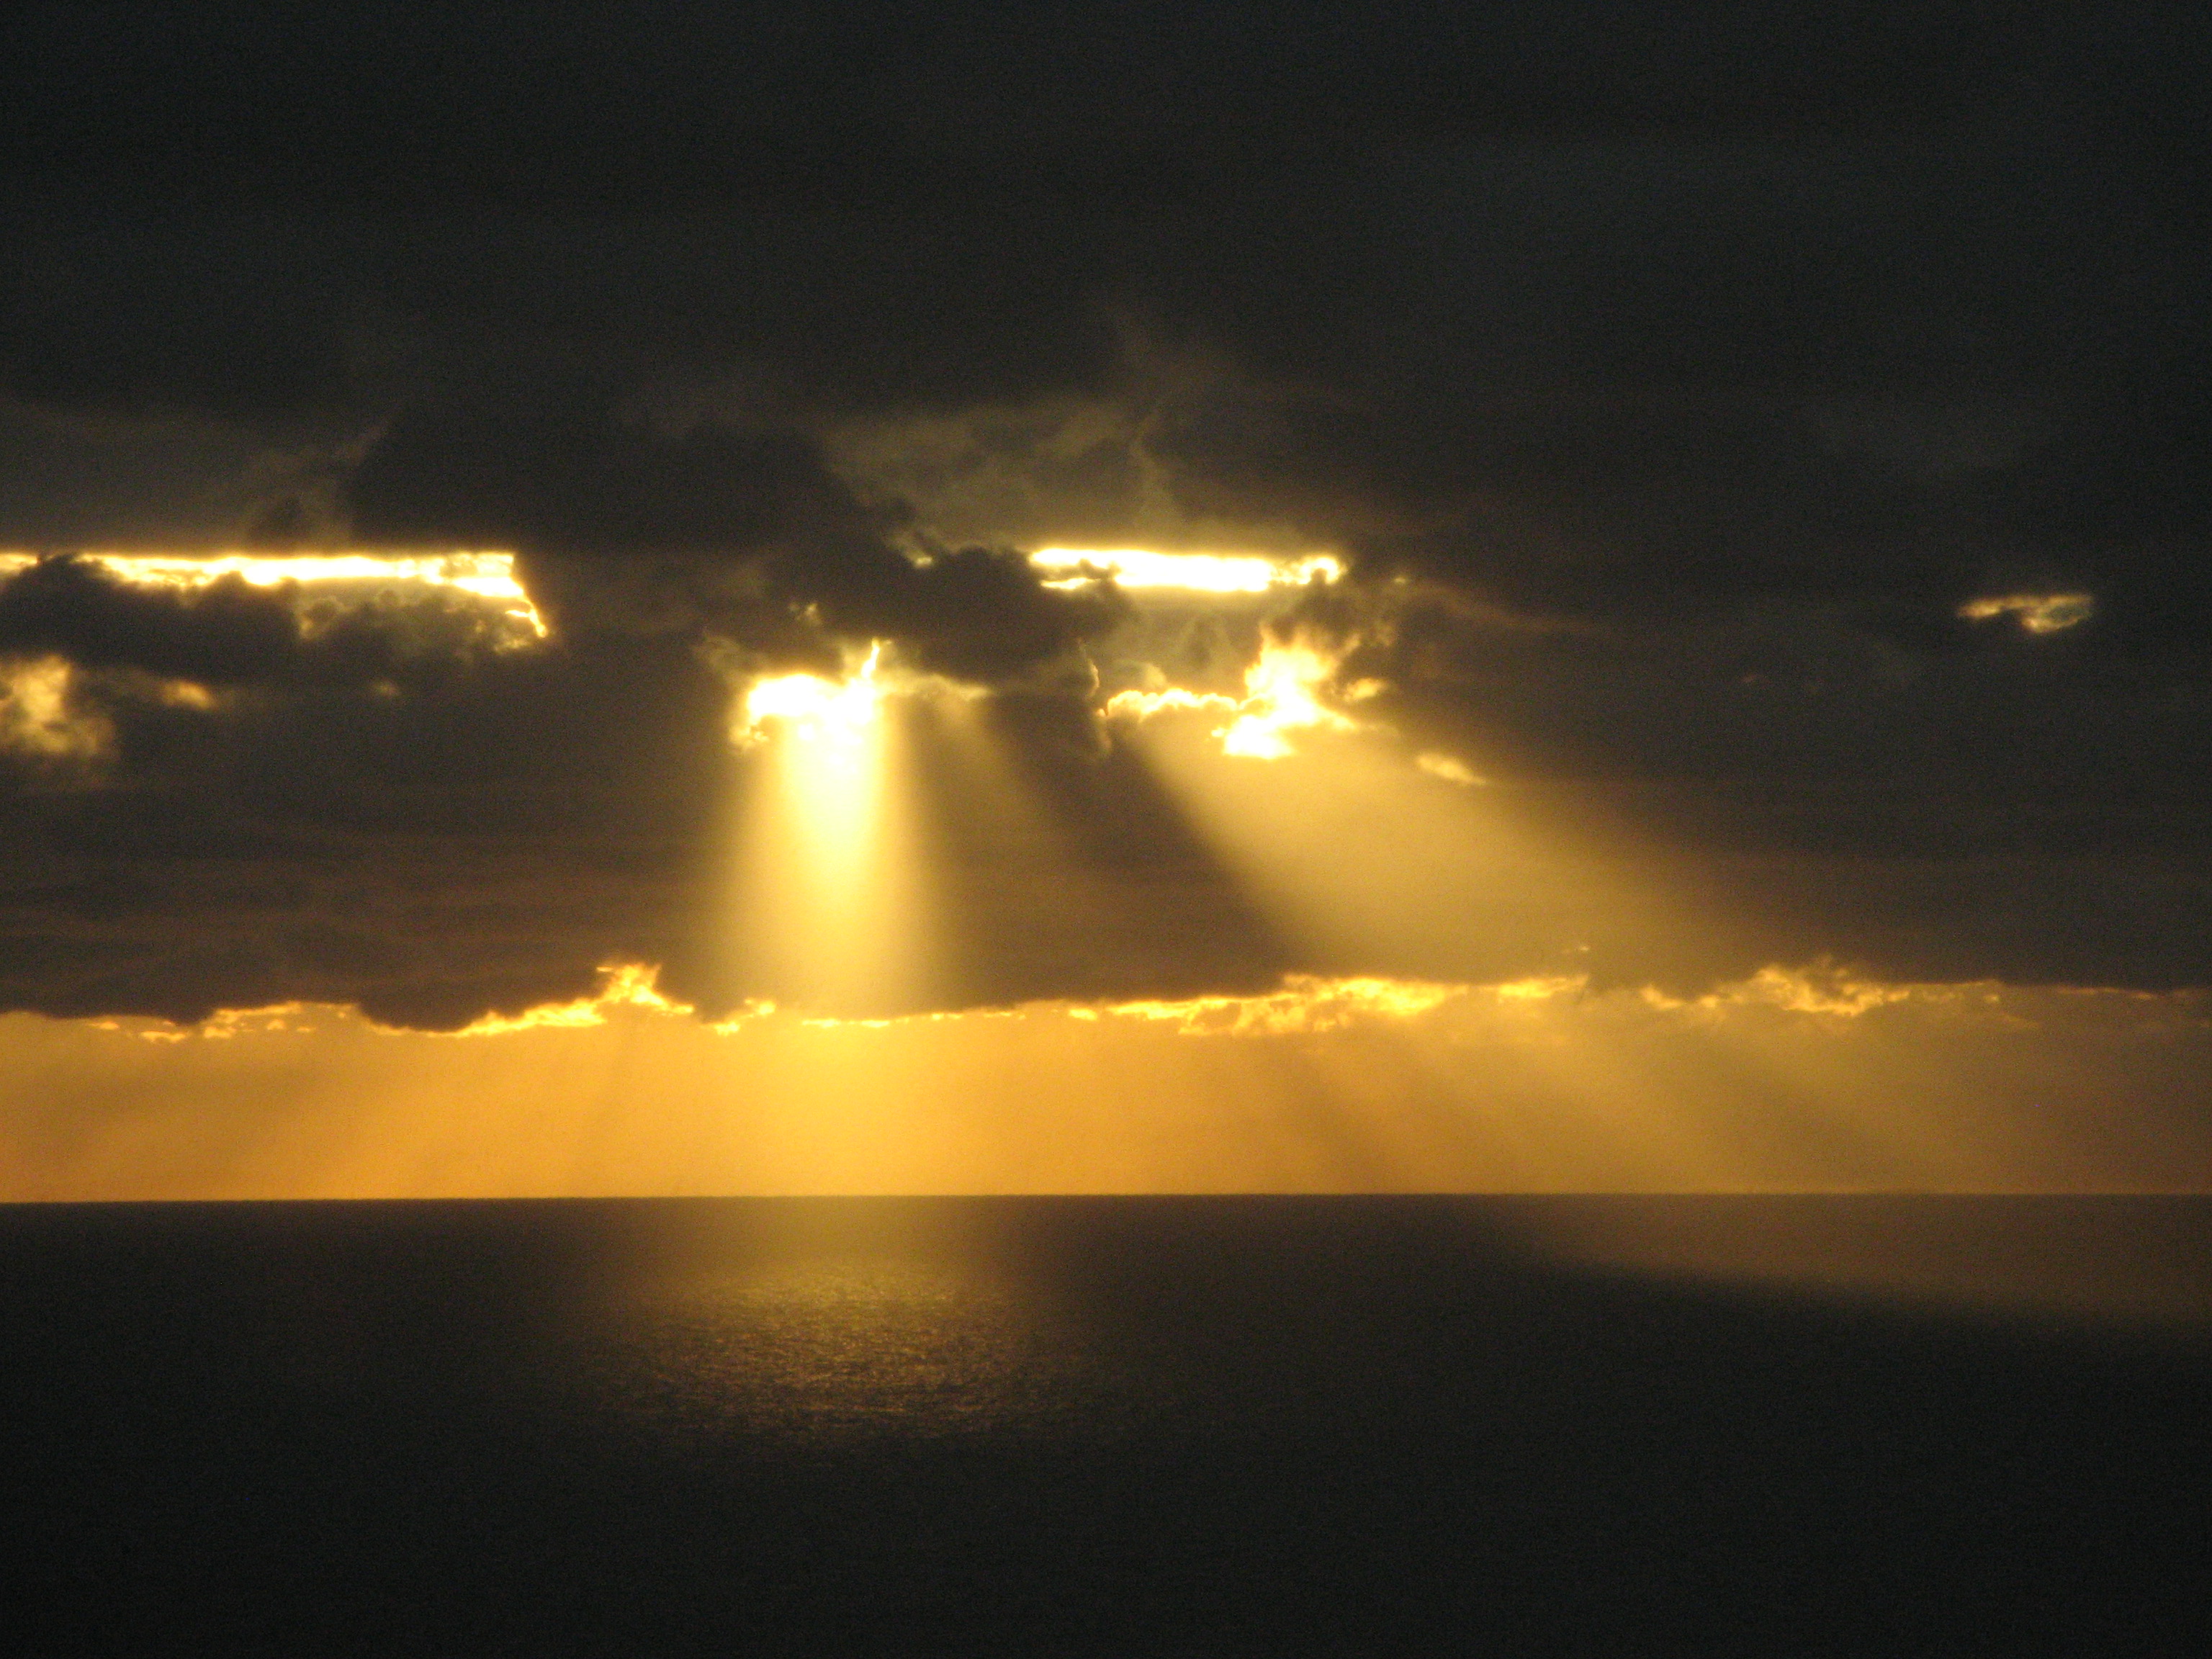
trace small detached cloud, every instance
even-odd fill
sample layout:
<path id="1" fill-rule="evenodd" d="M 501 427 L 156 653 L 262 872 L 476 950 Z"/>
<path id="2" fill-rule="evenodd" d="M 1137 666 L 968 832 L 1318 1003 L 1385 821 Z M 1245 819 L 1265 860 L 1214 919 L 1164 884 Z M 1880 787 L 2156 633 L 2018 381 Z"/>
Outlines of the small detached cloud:
<path id="1" fill-rule="evenodd" d="M 1967 622 L 1984 623 L 2008 617 L 2014 617 L 2022 631 L 2038 636 L 2058 633 L 2078 626 L 2096 614 L 2095 597 L 2087 592 L 2064 592 L 2048 593 L 2017 593 L 1978 598 L 1960 605 L 1958 615 Z"/>
<path id="2" fill-rule="evenodd" d="M 113 728 L 99 711 L 83 707 L 74 696 L 70 665 L 60 657 L 49 655 L 29 659 L 0 660 L 0 751 L 45 767 L 66 769 L 87 767 L 105 759 L 112 747 Z"/>
<path id="3" fill-rule="evenodd" d="M 1415 756 L 1415 764 L 1422 771 L 1449 782 L 1468 787 L 1480 787 L 1488 781 L 1458 758 L 1440 751 L 1424 751 Z"/>

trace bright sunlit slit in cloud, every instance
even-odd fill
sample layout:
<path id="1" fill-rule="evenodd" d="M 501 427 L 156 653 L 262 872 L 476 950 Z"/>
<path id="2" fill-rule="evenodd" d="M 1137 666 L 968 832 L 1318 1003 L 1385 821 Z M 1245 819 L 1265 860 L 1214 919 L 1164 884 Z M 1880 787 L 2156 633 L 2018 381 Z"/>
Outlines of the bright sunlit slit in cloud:
<path id="1" fill-rule="evenodd" d="M 1899 1002 L 1916 1000 L 1932 1006 L 1966 991 L 1987 990 L 1987 986 L 1936 987 L 1887 983 L 1852 975 L 1824 962 L 1796 969 L 1769 964 L 1747 979 L 1723 985 L 1690 1004 L 1669 1001 L 1648 987 L 1643 994 L 1655 1006 L 1694 1006 L 1709 1012 L 1723 1008 L 1764 1005 L 1796 1013 L 1853 1019 Z"/>
<path id="2" fill-rule="evenodd" d="M 1961 606 L 1958 613 L 1963 619 L 1983 623 L 2008 615 L 2015 617 L 2022 630 L 2033 635 L 2045 635 L 2069 629 L 2089 619 L 2096 612 L 2094 596 L 2082 591 L 2051 593 L 2021 593 L 1978 598 Z"/>
<path id="3" fill-rule="evenodd" d="M 1317 580 L 1324 584 L 1336 583 L 1345 573 L 1341 561 L 1329 554 L 1316 554 L 1288 558 L 1245 554 L 1171 553 L 1139 550 L 1101 550 L 1048 548 L 1030 554 L 1030 564 L 1044 574 L 1046 586 L 1072 589 L 1099 576 L 1110 576 L 1118 586 L 1127 590 L 1223 594 L 1261 594 L 1275 589 L 1303 587 Z"/>
<path id="4" fill-rule="evenodd" d="M 133 585 L 190 591 L 231 576 L 258 588 L 294 584 L 313 587 L 418 586 L 452 590 L 496 606 L 535 640 L 545 638 L 548 629 L 514 571 L 514 556 L 507 552 L 459 550 L 442 554 L 374 553 L 271 555 L 227 551 L 202 554 L 145 554 L 94 551 L 76 556 L 116 580 Z M 0 580 L 35 564 L 37 556 L 23 552 L 0 553 Z"/>
<path id="5" fill-rule="evenodd" d="M 1234 715 L 1241 708 L 1240 699 L 1222 694 L 1194 692 L 1183 688 L 1173 687 L 1157 692 L 1130 690 L 1118 692 L 1105 705 L 1109 717 L 1140 720 L 1163 713 L 1199 711 Z"/>

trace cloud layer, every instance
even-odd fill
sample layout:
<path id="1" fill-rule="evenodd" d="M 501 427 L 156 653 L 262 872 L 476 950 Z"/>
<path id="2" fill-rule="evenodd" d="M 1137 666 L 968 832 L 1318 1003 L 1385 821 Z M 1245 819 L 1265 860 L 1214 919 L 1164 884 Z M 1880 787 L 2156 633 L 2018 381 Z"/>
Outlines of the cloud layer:
<path id="1" fill-rule="evenodd" d="M 1384 32 L 1296 7 L 1261 32 L 1215 9 L 1132 5 L 1052 33 L 1016 10 L 957 26 L 916 9 L 760 40 L 724 19 L 546 31 L 491 17 L 438 24 L 398 62 L 368 21 L 245 6 L 97 36 L 69 8 L 29 8 L 9 27 L 9 240 L 0 259 L 0 546 L 55 555 L 0 583 L 0 1005 L 175 1017 L 306 997 L 442 1028 L 580 994 L 607 960 L 652 961 L 702 1008 L 757 995 L 726 945 L 747 925 L 728 872 L 763 765 L 729 745 L 730 701 L 748 674 L 837 671 L 880 638 L 908 672 L 963 688 L 1018 813 L 997 812 L 957 738 L 915 714 L 907 745 L 940 868 L 941 1004 L 1259 989 L 1288 969 L 1498 978 L 1574 966 L 1681 989 L 1827 953 L 1894 976 L 2167 987 L 2212 979 L 2204 753 L 2212 750 L 2212 529 L 2202 178 L 2173 159 L 2203 43 L 2179 24 L 2080 32 L 1939 5 L 1893 26 L 1818 7 L 1778 31 L 1737 9 L 1531 13 L 1509 27 L 1431 8 Z M 1404 921 L 1359 940 L 1266 890 L 1267 869 L 1328 870 L 1285 829 L 1261 859 L 1229 783 L 1181 794 L 1097 709 L 1147 681 L 1232 693 L 1260 645 L 1254 618 L 1044 586 L 1016 550 L 1050 545 L 1336 552 L 1352 574 L 1303 618 L 1342 652 L 1328 697 L 1371 680 L 1361 743 L 1408 777 L 1425 752 L 1486 780 L 1479 819 L 1542 852 L 1508 902 L 1480 846 L 1410 860 L 1425 807 L 1331 818 L 1340 861 L 1398 860 L 1370 900 Z M 73 551 L 509 550 L 552 637 L 524 649 L 451 593 L 318 607 L 304 589 L 131 587 Z M 1341 793 L 1347 765 L 1283 760 L 1279 798 Z M 2081 594 L 2063 628 L 2022 624 Z"/>

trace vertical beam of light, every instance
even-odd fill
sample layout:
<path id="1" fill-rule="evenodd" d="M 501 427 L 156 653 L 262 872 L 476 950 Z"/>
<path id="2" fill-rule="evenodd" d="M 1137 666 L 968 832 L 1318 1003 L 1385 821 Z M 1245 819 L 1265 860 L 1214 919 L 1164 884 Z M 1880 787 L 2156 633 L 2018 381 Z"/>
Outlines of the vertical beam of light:
<path id="1" fill-rule="evenodd" d="M 924 887 L 904 708 L 876 683 L 872 653 L 866 666 L 842 684 L 797 674 L 756 683 L 745 699 L 746 732 L 754 750 L 741 846 L 738 913 L 733 919 L 741 983 L 750 996 L 806 1013 L 846 1017 L 878 1016 L 920 1006 L 931 992 L 931 909 Z"/>

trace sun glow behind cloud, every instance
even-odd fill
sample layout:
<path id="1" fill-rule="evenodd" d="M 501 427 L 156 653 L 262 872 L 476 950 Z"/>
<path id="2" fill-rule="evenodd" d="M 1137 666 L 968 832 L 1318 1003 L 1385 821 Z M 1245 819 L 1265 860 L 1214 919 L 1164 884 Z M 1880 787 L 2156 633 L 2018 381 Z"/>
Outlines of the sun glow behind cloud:
<path id="1" fill-rule="evenodd" d="M 1220 734 L 1226 754 L 1261 759 L 1279 759 L 1291 753 L 1290 733 L 1315 730 L 1348 732 L 1358 729 L 1357 720 L 1322 702 L 1322 690 L 1333 681 L 1340 657 L 1308 640 L 1297 639 L 1285 644 L 1268 640 L 1245 678 L 1246 695 L 1237 716 Z"/>
<path id="2" fill-rule="evenodd" d="M 803 744 L 826 744 L 848 755 L 864 743 L 867 730 L 879 714 L 884 690 L 876 679 L 882 656 L 882 644 L 877 641 L 856 671 L 841 681 L 808 673 L 794 673 L 756 679 L 740 700 L 744 720 L 733 725 L 733 736 L 742 745 L 761 742 L 773 728 L 781 727 Z"/>
<path id="3" fill-rule="evenodd" d="M 1103 704 L 1107 718 L 1140 723 L 1159 715 L 1215 714 L 1222 718 L 1213 732 L 1225 754 L 1246 759 L 1283 760 L 1296 752 L 1303 733 L 1388 731 L 1377 722 L 1359 718 L 1350 708 L 1389 689 L 1371 678 L 1340 684 L 1339 670 L 1362 638 L 1358 632 L 1337 640 L 1285 623 L 1283 614 L 1297 592 L 1340 582 L 1346 573 L 1341 561 L 1327 553 L 1285 557 L 1258 554 L 1175 553 L 1139 550 L 1097 551 L 1052 548 L 1030 556 L 1052 587 L 1073 588 L 1103 575 L 1135 593 L 1141 616 L 1150 602 L 1175 614 L 1174 600 L 1201 598 L 1224 601 L 1261 624 L 1256 654 L 1243 670 L 1242 694 L 1177 684 L 1166 663 L 1141 656 L 1122 666 L 1140 670 L 1144 683 L 1113 692 Z M 1485 781 L 1467 763 L 1443 751 L 1425 751 L 1413 763 L 1434 775 L 1464 786 Z"/>

